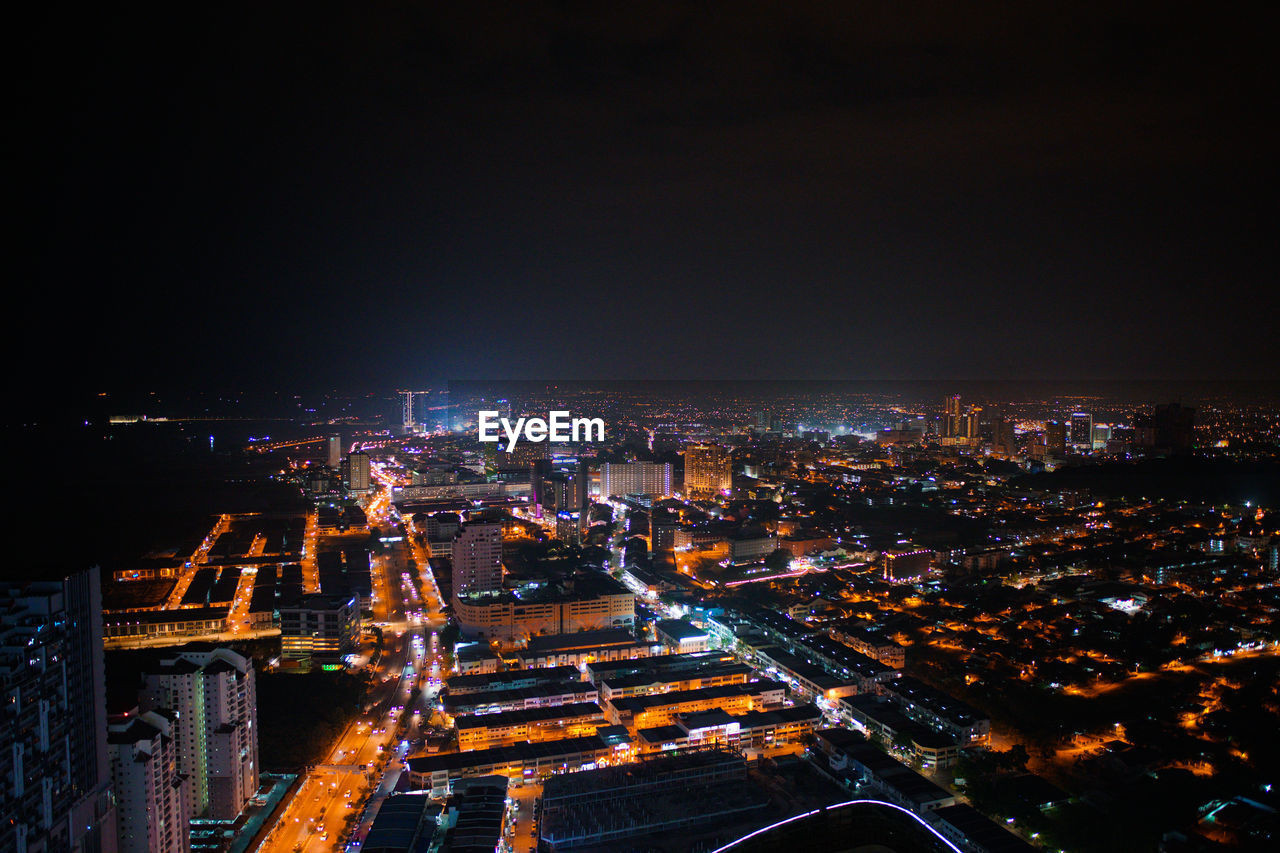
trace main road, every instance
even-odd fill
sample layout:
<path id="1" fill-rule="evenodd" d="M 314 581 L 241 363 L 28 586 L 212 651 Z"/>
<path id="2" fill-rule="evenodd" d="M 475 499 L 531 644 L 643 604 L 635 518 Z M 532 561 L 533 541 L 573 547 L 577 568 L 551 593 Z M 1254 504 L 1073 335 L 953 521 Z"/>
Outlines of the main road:
<path id="1" fill-rule="evenodd" d="M 419 734 L 429 711 L 427 707 L 444 677 L 438 636 L 445 623 L 428 565 L 419 564 L 423 582 L 416 582 L 406 568 L 410 544 L 403 540 L 387 542 L 387 550 L 374 559 L 374 615 L 383 630 L 384 652 L 372 672 L 374 683 L 362 714 L 345 729 L 327 753 L 322 764 L 309 768 L 294 797 L 290 800 L 258 849 L 267 853 L 318 853 L 341 850 L 350 836 L 361 840 L 380 801 L 394 786 L 410 738 Z M 386 532 L 398 528 L 388 498 L 392 479 L 374 470 L 381 489 L 369 504 L 370 523 Z"/>

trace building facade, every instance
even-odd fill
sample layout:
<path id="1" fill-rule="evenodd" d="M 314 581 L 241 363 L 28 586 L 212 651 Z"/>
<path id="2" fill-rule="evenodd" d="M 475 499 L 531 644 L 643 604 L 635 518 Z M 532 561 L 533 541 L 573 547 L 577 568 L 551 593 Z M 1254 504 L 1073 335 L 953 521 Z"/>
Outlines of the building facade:
<path id="1" fill-rule="evenodd" d="M 145 673 L 141 700 L 142 710 L 167 709 L 177 712 L 176 738 L 178 771 L 185 777 L 184 797 L 189 817 L 204 817 L 220 820 L 234 820 L 259 786 L 258 737 L 255 673 L 251 660 L 227 648 L 185 651 L 175 657 L 163 659 L 156 670 Z"/>
<path id="2" fill-rule="evenodd" d="M 0 686 L 8 711 L 0 720 L 0 850 L 28 853 L 63 850 L 91 852 L 116 850 L 115 811 L 112 804 L 107 748 L 100 582 L 96 568 L 56 581 L 0 584 Z"/>

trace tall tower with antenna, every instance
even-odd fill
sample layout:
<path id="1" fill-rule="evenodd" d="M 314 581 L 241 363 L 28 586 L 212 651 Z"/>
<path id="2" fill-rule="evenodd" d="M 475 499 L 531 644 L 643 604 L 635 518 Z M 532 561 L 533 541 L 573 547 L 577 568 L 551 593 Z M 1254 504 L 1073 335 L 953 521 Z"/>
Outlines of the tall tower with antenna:
<path id="1" fill-rule="evenodd" d="M 415 392 L 410 390 L 403 390 L 399 392 L 402 396 L 402 423 L 403 427 L 406 432 L 412 432 L 415 425 L 414 410 L 414 398 Z"/>

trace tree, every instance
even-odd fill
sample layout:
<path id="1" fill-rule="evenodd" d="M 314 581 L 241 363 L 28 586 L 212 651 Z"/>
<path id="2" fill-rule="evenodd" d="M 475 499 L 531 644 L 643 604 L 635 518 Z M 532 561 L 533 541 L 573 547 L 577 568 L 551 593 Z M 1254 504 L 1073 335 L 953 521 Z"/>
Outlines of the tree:
<path id="1" fill-rule="evenodd" d="M 789 566 L 792 559 L 791 553 L 787 549 L 779 548 L 774 551 L 767 556 L 764 561 L 765 566 L 771 570 L 778 571 L 785 571 Z"/>

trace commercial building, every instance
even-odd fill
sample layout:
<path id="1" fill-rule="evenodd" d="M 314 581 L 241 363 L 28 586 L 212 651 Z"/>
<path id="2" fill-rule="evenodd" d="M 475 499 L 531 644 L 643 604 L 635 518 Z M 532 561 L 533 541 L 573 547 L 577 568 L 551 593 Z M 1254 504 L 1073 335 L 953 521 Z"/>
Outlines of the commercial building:
<path id="1" fill-rule="evenodd" d="M 604 700 L 689 690 L 733 684 L 746 684 L 753 670 L 745 664 L 731 663 L 711 663 L 695 668 L 667 671 L 646 671 L 631 673 L 606 675 L 600 681 L 600 695 Z"/>
<path id="2" fill-rule="evenodd" d="M 792 685 L 805 696 L 815 699 L 824 699 L 833 702 L 841 697 L 865 692 L 866 684 L 863 680 L 838 677 L 823 668 L 773 645 L 754 651 L 761 665 Z"/>
<path id="3" fill-rule="evenodd" d="M 884 684 L 882 691 L 908 718 L 923 723 L 937 731 L 953 736 L 963 745 L 983 744 L 990 740 L 991 720 L 972 707 L 912 677 L 903 677 Z"/>
<path id="4" fill-rule="evenodd" d="M 140 699 L 142 710 L 167 709 L 177 713 L 176 735 L 178 750 L 178 772 L 184 776 L 184 797 L 189 817 L 206 817 L 219 820 L 234 820 L 257 790 L 259 781 L 257 707 L 253 661 L 227 648 L 187 649 L 176 656 L 162 659 L 158 668 L 145 673 Z"/>
<path id="5" fill-rule="evenodd" d="M 117 817 L 117 850 L 121 853 L 186 853 L 190 850 L 188 812 L 183 797 L 185 790 L 178 769 L 178 748 L 174 729 L 177 721 L 175 712 L 158 710 L 141 713 L 134 711 L 110 722 L 108 729 L 107 742 Z"/>
<path id="6" fill-rule="evenodd" d="M 667 463 L 660 463 L 639 461 L 627 463 L 604 463 L 601 467 L 601 497 L 605 498 L 632 495 L 644 495 L 666 497 L 673 493 L 671 464 Z"/>
<path id="7" fill-rule="evenodd" d="M 327 467 L 337 470 L 341 466 L 342 450 L 341 436 L 337 434 L 331 434 L 326 438 L 327 456 Z"/>
<path id="8" fill-rule="evenodd" d="M 584 666 L 596 661 L 625 660 L 649 657 L 660 652 L 660 647 L 652 643 L 636 639 L 629 629 L 612 628 L 592 631 L 533 637 L 529 640 L 527 647 L 518 653 L 520 664 L 525 667 Z"/>
<path id="9" fill-rule="evenodd" d="M 647 695 L 615 698 L 604 702 L 605 713 L 610 722 L 633 730 L 671 724 L 677 716 L 718 709 L 730 714 L 741 714 L 753 710 L 766 710 L 781 706 L 786 692 L 785 685 L 779 682 L 763 680 L 744 684 L 733 684 Z"/>
<path id="10" fill-rule="evenodd" d="M 910 719 L 897 710 L 891 702 L 879 697 L 866 695 L 841 698 L 839 707 L 842 714 L 849 720 L 886 744 L 894 745 L 907 752 L 926 770 L 930 772 L 951 767 L 958 763 L 960 743 L 954 734 L 944 734 L 924 724 Z"/>
<path id="11" fill-rule="evenodd" d="M 225 631 L 230 608 L 226 606 L 216 607 L 200 607 L 169 610 L 153 610 L 104 613 L 102 617 L 104 636 L 107 641 L 122 641 L 143 639 L 197 637 Z"/>
<path id="12" fill-rule="evenodd" d="M 635 623 L 634 594 L 619 582 L 603 575 L 587 575 L 574 580 L 572 588 L 540 590 L 530 595 L 520 596 L 513 593 L 454 593 L 454 607 L 461 631 L 465 636 L 519 645 L 540 634 L 561 634 L 610 628 L 630 629 Z"/>
<path id="13" fill-rule="evenodd" d="M 688 497 L 696 499 L 713 498 L 732 488 L 732 464 L 729 449 L 713 444 L 694 444 L 687 447 L 684 454 L 684 494 Z"/>
<path id="14" fill-rule="evenodd" d="M 115 849 L 116 816 L 110 791 L 111 776 L 108 761 L 100 582 L 96 568 L 56 581 L 0 583 L 0 689 L 7 702 L 0 723 L 0 851 L 94 851 Z"/>
<path id="15" fill-rule="evenodd" d="M 666 677 L 685 672 L 694 673 L 706 667 L 735 663 L 735 657 L 727 651 L 709 651 L 679 655 L 661 654 L 638 660 L 620 660 L 591 662 L 584 667 L 587 680 L 599 685 L 605 680 L 642 673 L 655 678 Z"/>
<path id="16" fill-rule="evenodd" d="M 624 730 L 608 728 L 589 736 L 461 752 L 411 757 L 407 761 L 410 783 L 415 789 L 429 791 L 436 796 L 444 795 L 458 779 L 494 774 L 534 780 L 560 773 L 573 772 L 586 768 L 594 769 L 599 761 L 630 754 L 630 742 Z"/>
<path id="17" fill-rule="evenodd" d="M 662 619 L 655 623 L 655 634 L 658 640 L 673 653 L 690 653 L 704 651 L 708 649 L 710 638 L 709 632 L 698 628 L 683 619 Z"/>
<path id="18" fill-rule="evenodd" d="M 578 680 L 570 680 L 510 689 L 456 694 L 447 691 L 442 698 L 445 713 L 449 715 L 472 714 L 485 714 L 584 703 L 599 702 L 601 690 L 589 682 Z"/>
<path id="19" fill-rule="evenodd" d="M 597 728 L 606 725 L 601 707 L 592 701 L 549 707 L 539 707 L 494 713 L 471 714 L 459 716 L 454 719 L 460 750 L 476 750 L 509 745 L 520 742 L 535 742 L 587 736 L 595 733 Z"/>
<path id="20" fill-rule="evenodd" d="M 445 695 L 450 696 L 522 689 L 542 685 L 567 682 L 579 677 L 579 670 L 572 666 L 556 666 L 536 669 L 526 669 L 487 673 L 477 673 L 453 676 L 445 681 Z"/>
<path id="21" fill-rule="evenodd" d="M 347 656 L 357 653 L 361 621 L 359 597 L 352 595 L 332 595 L 324 593 L 314 593 L 301 596 L 294 603 L 280 605 L 281 647 L 282 658 L 298 671 L 304 672 L 317 667 L 326 668 L 343 667 Z"/>
<path id="22" fill-rule="evenodd" d="M 831 628 L 831 634 L 834 639 L 867 656 L 896 669 L 905 667 L 905 648 L 878 631 L 849 621 Z"/>
<path id="23" fill-rule="evenodd" d="M 719 709 L 676 716 L 672 724 L 637 730 L 637 749 L 640 754 L 718 746 L 739 750 L 748 749 L 766 749 L 782 745 L 803 743 L 822 722 L 822 712 L 813 704 L 801 704 L 767 711 L 749 711 L 743 714 L 733 715 Z"/>

